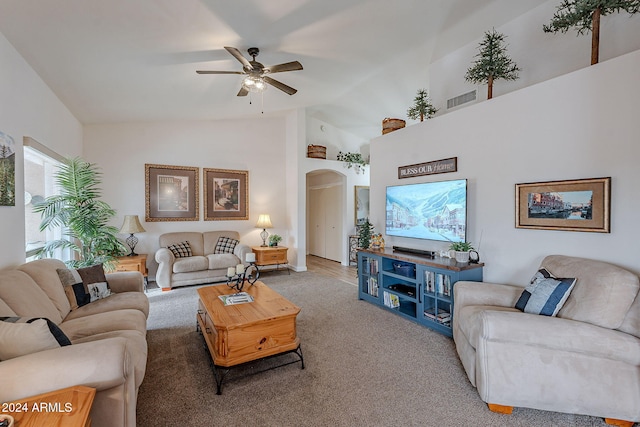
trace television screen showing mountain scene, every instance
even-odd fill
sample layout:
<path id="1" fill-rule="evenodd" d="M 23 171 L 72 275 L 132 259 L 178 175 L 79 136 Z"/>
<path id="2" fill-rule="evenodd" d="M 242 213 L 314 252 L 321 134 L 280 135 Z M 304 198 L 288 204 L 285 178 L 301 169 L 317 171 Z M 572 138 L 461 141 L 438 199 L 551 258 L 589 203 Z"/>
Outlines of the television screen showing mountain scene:
<path id="1" fill-rule="evenodd" d="M 386 235 L 393 236 L 415 238 L 451 242 L 460 242 L 466 240 L 467 180 L 446 181 L 394 186 L 386 187 Z"/>

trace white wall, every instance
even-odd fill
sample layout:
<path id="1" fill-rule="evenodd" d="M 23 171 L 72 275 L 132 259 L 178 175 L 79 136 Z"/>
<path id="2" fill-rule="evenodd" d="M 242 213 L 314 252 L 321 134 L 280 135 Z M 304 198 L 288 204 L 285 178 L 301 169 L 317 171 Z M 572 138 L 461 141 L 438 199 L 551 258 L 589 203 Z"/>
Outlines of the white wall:
<path id="1" fill-rule="evenodd" d="M 235 230 L 240 233 L 242 242 L 254 246 L 262 243 L 255 225 L 259 214 L 266 213 L 270 215 L 274 228 L 268 232 L 283 235 L 284 243 L 288 241 L 289 218 L 286 208 L 287 196 L 285 190 L 285 118 L 271 117 L 254 119 L 215 121 L 155 122 L 148 123 L 89 125 L 85 127 L 84 159 L 95 163 L 102 169 L 104 181 L 103 190 L 104 200 L 118 212 L 114 225 L 120 228 L 124 214 L 138 214 L 147 232 L 136 235 L 140 239 L 135 252 L 149 254 L 149 274 L 153 279 L 157 266 L 153 256 L 158 248 L 159 234 L 175 231 Z M 200 167 L 200 221 L 143 222 L 145 216 L 145 163 L 154 164 Z M 204 167 L 249 171 L 249 220 L 219 221 L 204 221 L 202 171 Z"/>
<path id="2" fill-rule="evenodd" d="M 347 132 L 319 119 L 308 116 L 306 122 L 306 138 L 308 144 L 326 146 L 326 159 L 336 160 L 338 152 L 353 152 L 362 154 L 365 159 L 368 157 L 369 153 L 368 141 Z"/>
<path id="3" fill-rule="evenodd" d="M 480 255 L 485 264 L 485 281 L 526 285 L 545 254 L 563 254 L 605 260 L 640 273 L 640 262 L 634 249 L 640 239 L 640 229 L 637 218 L 640 211 L 640 169 L 637 164 L 640 157 L 638 106 L 640 95 L 640 50 L 552 79 L 388 134 L 373 140 L 371 146 L 371 219 L 377 231 L 384 231 L 385 215 L 385 186 L 390 185 L 463 178 L 468 179 L 468 240 L 477 245 L 482 234 Z M 612 177 L 611 206 L 611 230 L 610 234 L 519 229 L 515 229 L 515 184 L 533 182 L 602 177 Z M 458 156 L 458 173 L 398 180 L 396 167 Z M 395 244 L 433 250 L 445 249 L 446 245 L 431 241 L 386 237 L 388 247 Z"/>
<path id="4" fill-rule="evenodd" d="M 589 66 L 591 55 L 591 33 L 580 36 L 573 29 L 565 33 L 543 33 L 542 26 L 549 23 L 560 2 L 556 0 L 548 0 L 532 10 L 495 29 L 505 35 L 508 55 L 521 67 L 520 78 L 515 81 L 497 80 L 494 85 L 494 97 L 522 88 Z M 478 103 L 487 99 L 487 85 L 477 86 L 465 81 L 464 76 L 478 52 L 478 45 L 482 39 L 482 34 L 477 40 L 434 62 L 429 66 L 430 94 L 436 107 L 440 109 L 439 114 L 447 113 L 446 100 L 477 88 Z M 602 17 L 600 36 L 600 62 L 640 49 L 640 14 L 632 15 L 623 12 Z"/>
<path id="5" fill-rule="evenodd" d="M 82 126 L 63 104 L 17 52 L 1 33 L 0 36 L 0 119 L 0 130 L 14 138 L 16 154 L 16 207 L 0 207 L 0 234 L 2 242 L 0 246 L 0 268 L 14 266 L 25 261 L 24 211 L 24 177 L 23 137 L 29 136 L 63 156 L 69 157 L 80 156 L 82 147 Z"/>

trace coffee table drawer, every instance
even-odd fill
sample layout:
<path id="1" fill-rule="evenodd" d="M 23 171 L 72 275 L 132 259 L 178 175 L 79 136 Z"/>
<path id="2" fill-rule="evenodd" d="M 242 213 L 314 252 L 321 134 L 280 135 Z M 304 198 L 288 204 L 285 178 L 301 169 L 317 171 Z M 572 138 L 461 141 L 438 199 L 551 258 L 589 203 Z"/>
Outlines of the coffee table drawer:
<path id="1" fill-rule="evenodd" d="M 198 308 L 197 317 L 199 325 L 208 347 L 211 354 L 217 354 L 220 347 L 224 348 L 220 342 L 219 344 L 219 336 L 208 313 L 205 308 L 203 303 L 199 299 L 198 304 Z"/>
<path id="2" fill-rule="evenodd" d="M 296 317 L 276 319 L 234 329 L 217 331 L 222 338 L 218 341 L 220 345 L 216 351 L 215 364 L 219 366 L 231 366 L 249 361 L 255 360 L 294 349 L 298 347 L 299 343 L 296 330 Z"/>

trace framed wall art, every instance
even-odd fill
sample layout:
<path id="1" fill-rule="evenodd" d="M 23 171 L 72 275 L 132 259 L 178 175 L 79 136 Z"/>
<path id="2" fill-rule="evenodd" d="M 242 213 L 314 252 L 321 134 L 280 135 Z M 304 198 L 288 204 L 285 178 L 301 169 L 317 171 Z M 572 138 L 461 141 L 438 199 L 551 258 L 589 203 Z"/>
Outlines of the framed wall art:
<path id="1" fill-rule="evenodd" d="M 199 221 L 199 168 L 195 167 L 173 166 L 150 164 L 145 164 L 145 221 L 149 222 L 166 221 Z"/>
<path id="2" fill-rule="evenodd" d="M 538 229 L 610 233 L 610 193 L 611 177 L 601 178 L 516 184 L 516 227 Z"/>
<path id="3" fill-rule="evenodd" d="M 13 138 L 9 135 L 0 131 L 0 206 L 15 206 L 16 198 L 15 173 L 15 144 Z"/>
<path id="4" fill-rule="evenodd" d="M 355 186 L 354 205 L 355 215 L 354 220 L 356 226 L 364 224 L 370 213 L 369 202 L 369 196 L 370 190 L 369 186 Z"/>
<path id="5" fill-rule="evenodd" d="M 204 218 L 206 220 L 248 220 L 249 216 L 249 202 L 248 171 L 204 168 Z"/>

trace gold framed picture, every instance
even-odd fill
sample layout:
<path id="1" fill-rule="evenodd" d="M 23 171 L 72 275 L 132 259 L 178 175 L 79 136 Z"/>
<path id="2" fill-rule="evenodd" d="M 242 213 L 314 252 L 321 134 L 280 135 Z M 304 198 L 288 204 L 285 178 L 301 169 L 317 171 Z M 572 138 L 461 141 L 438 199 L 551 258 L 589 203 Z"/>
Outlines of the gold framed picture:
<path id="1" fill-rule="evenodd" d="M 204 180 L 204 220 L 249 220 L 249 202 L 248 171 L 204 168 L 203 170 Z"/>
<path id="2" fill-rule="evenodd" d="M 370 212 L 369 202 L 369 198 L 370 190 L 369 186 L 355 186 L 354 199 L 354 209 L 355 213 L 354 218 L 354 222 L 356 226 L 364 224 L 369 217 Z"/>
<path id="3" fill-rule="evenodd" d="M 199 168 L 195 167 L 174 166 L 151 164 L 145 164 L 145 221 L 149 222 L 168 221 L 199 221 Z"/>
<path id="4" fill-rule="evenodd" d="M 517 184 L 515 190 L 516 206 L 516 228 L 524 228 L 554 230 L 610 233 L 610 195 L 611 177 L 586 179 Z"/>

